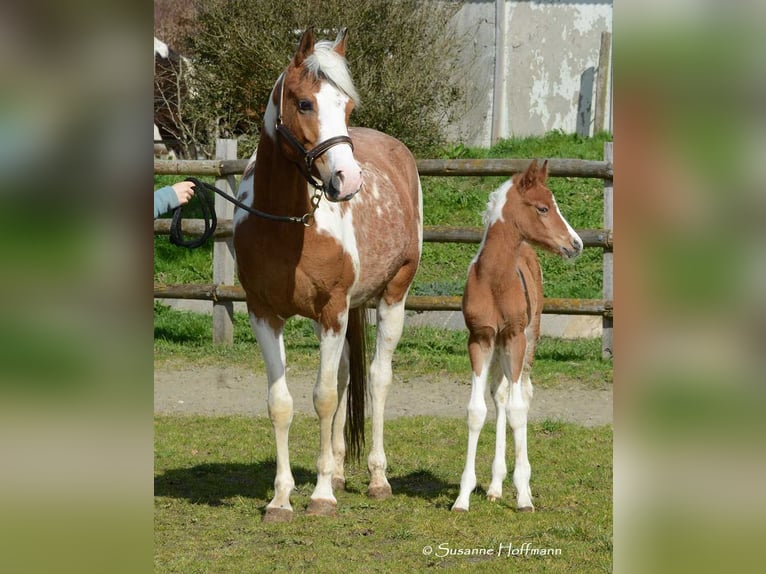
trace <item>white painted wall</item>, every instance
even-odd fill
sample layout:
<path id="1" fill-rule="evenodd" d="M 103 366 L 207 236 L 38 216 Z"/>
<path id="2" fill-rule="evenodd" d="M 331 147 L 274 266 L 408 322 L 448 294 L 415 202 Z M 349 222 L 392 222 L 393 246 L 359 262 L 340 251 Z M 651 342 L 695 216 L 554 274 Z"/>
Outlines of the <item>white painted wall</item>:
<path id="1" fill-rule="evenodd" d="M 597 70 L 601 31 L 612 31 L 612 0 L 591 0 L 579 1 L 555 0 L 539 1 L 467 0 L 453 22 L 462 46 L 459 63 L 455 67 L 455 81 L 462 85 L 466 94 L 457 111 L 457 117 L 450 134 L 451 139 L 465 142 L 470 145 L 490 145 L 493 137 L 540 135 L 552 130 L 575 133 L 582 75 L 590 68 Z M 611 106 L 608 102 L 606 113 L 606 127 L 611 128 Z M 589 97 L 595 106 L 595 92 Z M 590 131 L 592 135 L 592 112 Z"/>

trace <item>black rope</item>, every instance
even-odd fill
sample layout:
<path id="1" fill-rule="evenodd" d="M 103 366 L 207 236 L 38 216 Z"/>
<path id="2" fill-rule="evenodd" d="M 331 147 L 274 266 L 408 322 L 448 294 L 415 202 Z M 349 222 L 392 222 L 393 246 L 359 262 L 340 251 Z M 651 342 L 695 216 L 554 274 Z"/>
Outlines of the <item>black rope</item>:
<path id="1" fill-rule="evenodd" d="M 216 193 L 238 207 L 254 215 L 271 221 L 297 223 L 307 226 L 311 225 L 312 218 L 321 198 L 321 189 L 311 199 L 312 210 L 301 216 L 282 216 L 269 214 L 250 207 L 212 185 L 189 176 L 186 180 L 194 183 L 194 197 L 198 198 L 202 211 L 205 228 L 202 235 L 196 239 L 185 240 L 182 231 L 182 223 L 183 215 L 181 206 L 174 209 L 170 229 L 170 242 L 175 245 L 190 248 L 195 248 L 201 246 L 214 234 L 217 224 L 213 195 L 207 192 Z"/>
<path id="2" fill-rule="evenodd" d="M 170 229 L 170 242 L 175 245 L 192 249 L 203 245 L 213 234 L 217 226 L 217 219 L 214 206 L 214 196 L 209 191 L 217 192 L 225 197 L 228 196 L 213 186 L 192 177 L 189 177 L 185 180 L 194 183 L 194 197 L 198 199 L 202 212 L 205 227 L 203 233 L 199 238 L 187 240 L 184 239 L 182 230 L 183 208 L 179 206 L 174 209 Z"/>

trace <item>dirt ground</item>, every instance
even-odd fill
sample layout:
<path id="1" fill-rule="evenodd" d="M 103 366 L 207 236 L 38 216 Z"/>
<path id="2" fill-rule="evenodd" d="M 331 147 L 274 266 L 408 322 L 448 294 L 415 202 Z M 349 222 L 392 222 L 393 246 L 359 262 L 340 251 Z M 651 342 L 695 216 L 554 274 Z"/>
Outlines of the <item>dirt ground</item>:
<path id="1" fill-rule="evenodd" d="M 192 370 L 161 365 L 154 373 L 154 407 L 157 414 L 245 415 L 266 416 L 266 379 L 264 374 L 238 368 L 203 367 Z M 426 415 L 464 418 L 470 391 L 470 382 L 430 377 L 413 377 L 405 379 L 395 376 L 386 404 L 386 417 Z M 573 382 L 552 389 L 536 388 L 529 415 L 530 421 L 559 420 L 589 426 L 598 426 L 612 423 L 612 389 L 605 390 L 584 388 Z M 292 373 L 288 367 L 287 380 L 297 413 L 314 414 L 312 399 L 314 375 L 306 373 Z M 493 401 L 487 396 L 488 420 L 495 417 Z"/>

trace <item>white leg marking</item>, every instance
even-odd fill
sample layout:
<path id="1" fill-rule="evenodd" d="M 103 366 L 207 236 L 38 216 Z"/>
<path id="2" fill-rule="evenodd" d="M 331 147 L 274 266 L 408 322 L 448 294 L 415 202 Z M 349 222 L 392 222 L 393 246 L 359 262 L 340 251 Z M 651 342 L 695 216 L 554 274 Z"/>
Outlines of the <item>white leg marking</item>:
<path id="1" fill-rule="evenodd" d="M 531 382 L 524 380 L 525 376 L 522 371 L 519 380 L 512 382 L 506 407 L 508 420 L 514 434 L 515 460 L 513 479 L 514 485 L 517 491 L 517 508 L 522 509 L 533 509 L 532 499 L 530 487 L 531 467 L 528 459 L 527 448 L 527 420 L 528 416 Z M 506 377 L 511 380 L 510 358 L 503 353 L 501 359 Z"/>
<path id="2" fill-rule="evenodd" d="M 487 494 L 488 500 L 493 501 L 502 498 L 502 485 L 507 475 L 506 452 L 506 409 L 509 387 L 508 380 L 503 374 L 499 361 L 496 359 L 492 364 L 490 374 L 491 386 L 490 390 L 493 398 L 496 410 L 496 437 L 495 454 L 492 467 L 492 479 Z"/>
<path id="3" fill-rule="evenodd" d="M 332 481 L 335 465 L 335 460 L 332 443 L 333 423 L 339 402 L 338 397 L 338 372 L 342 354 L 344 349 L 347 320 L 347 312 L 340 317 L 341 327 L 340 332 L 324 331 L 320 334 L 320 366 L 313 394 L 314 406 L 319 418 L 320 436 L 320 451 L 317 461 L 317 483 L 310 499 L 328 501 L 335 505 L 336 500 L 333 494 Z"/>
<path id="4" fill-rule="evenodd" d="M 389 306 L 382 297 L 377 307 L 377 324 L 376 351 L 370 367 L 370 386 L 372 421 L 372 443 L 368 461 L 368 467 L 370 474 L 368 493 L 373 496 L 387 496 L 392 491 L 386 477 L 387 460 L 385 455 L 383 438 L 384 430 L 384 410 L 389 387 L 392 380 L 392 361 L 393 353 L 401 337 L 403 329 L 405 312 L 404 307 L 406 297 L 400 302 Z"/>
<path id="5" fill-rule="evenodd" d="M 486 418 L 487 410 L 485 399 L 485 390 L 493 354 L 491 350 L 485 357 L 482 369 L 479 375 L 472 373 L 472 385 L 470 399 L 467 409 L 468 443 L 465 467 L 461 477 L 460 491 L 458 497 L 453 505 L 452 510 L 468 511 L 470 502 L 470 496 L 476 486 L 475 460 L 478 441 L 480 433 Z"/>
<path id="6" fill-rule="evenodd" d="M 332 446 L 335 463 L 334 471 L 332 476 L 333 488 L 342 488 L 345 484 L 345 474 L 344 469 L 346 449 L 344 434 L 345 423 L 346 423 L 349 377 L 349 344 L 345 342 L 338 372 L 337 383 L 338 387 L 338 405 L 333 422 L 332 439 Z"/>
<path id="7" fill-rule="evenodd" d="M 278 508 L 292 511 L 290 495 L 295 483 L 290 468 L 288 445 L 289 428 L 293 417 L 293 401 L 286 384 L 285 375 L 285 353 L 282 326 L 275 330 L 266 321 L 258 319 L 250 312 L 250 323 L 261 350 L 266 367 L 268 380 L 268 411 L 274 430 L 276 442 L 276 463 L 275 494 L 267 508 Z"/>

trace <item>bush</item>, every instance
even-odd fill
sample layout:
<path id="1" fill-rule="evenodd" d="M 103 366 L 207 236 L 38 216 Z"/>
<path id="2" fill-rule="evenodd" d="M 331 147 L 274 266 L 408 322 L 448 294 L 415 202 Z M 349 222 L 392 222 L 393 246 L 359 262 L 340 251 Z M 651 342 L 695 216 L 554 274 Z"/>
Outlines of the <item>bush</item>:
<path id="1" fill-rule="evenodd" d="M 312 25 L 318 39 L 334 39 L 339 27 L 349 27 L 347 55 L 351 71 L 362 101 L 352 116 L 351 123 L 374 128 L 399 138 L 416 153 L 428 154 L 444 144 L 444 128 L 450 120 L 451 105 L 462 96 L 451 80 L 451 63 L 459 43 L 447 25 L 461 3 L 411 0 L 336 0 L 319 2 L 314 0 L 197 0 L 197 25 L 186 41 L 194 61 L 195 97 L 185 99 L 186 115 L 206 131 L 208 146 L 217 137 L 236 137 L 240 139 L 239 156 L 248 155 L 255 146 L 269 94 L 276 80 L 292 58 L 302 31 Z"/>

